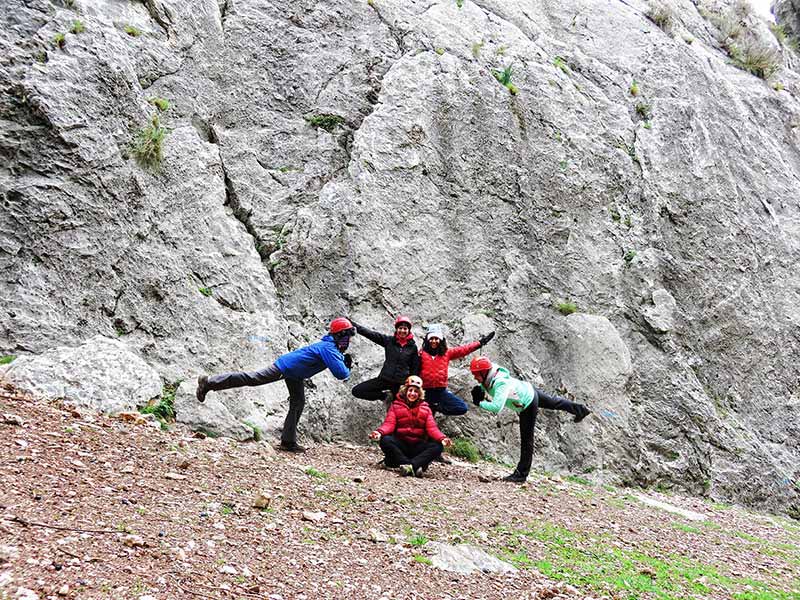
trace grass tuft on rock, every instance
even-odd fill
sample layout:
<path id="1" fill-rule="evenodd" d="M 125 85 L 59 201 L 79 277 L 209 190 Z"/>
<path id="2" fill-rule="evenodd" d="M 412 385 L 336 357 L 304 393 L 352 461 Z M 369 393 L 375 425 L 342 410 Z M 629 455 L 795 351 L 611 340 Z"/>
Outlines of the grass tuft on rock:
<path id="1" fill-rule="evenodd" d="M 323 114 L 318 114 L 306 117 L 306 121 L 313 127 L 322 129 L 331 134 L 337 127 L 339 127 L 345 123 L 344 117 L 334 114 L 325 113 Z"/>
<path id="2" fill-rule="evenodd" d="M 143 168 L 156 173 L 161 168 L 163 157 L 163 142 L 168 132 L 166 128 L 161 125 L 158 115 L 154 115 L 149 125 L 143 128 L 136 134 L 131 151 L 137 163 Z"/>
<path id="3" fill-rule="evenodd" d="M 492 73 L 499 83 L 506 87 L 512 95 L 516 95 L 518 92 L 518 88 L 511 82 L 513 73 L 513 65 L 509 65 L 502 70 L 496 69 L 492 69 Z"/>
<path id="4" fill-rule="evenodd" d="M 15 360 L 17 356 L 13 355 L 7 355 L 0 357 L 0 365 L 4 365 L 9 364 Z"/>
<path id="5" fill-rule="evenodd" d="M 761 41 L 748 36 L 740 42 L 732 45 L 728 50 L 731 57 L 735 65 L 744 70 L 762 79 L 768 79 L 780 68 L 780 54 L 776 49 Z"/>
<path id="6" fill-rule="evenodd" d="M 471 463 L 476 463 L 480 458 L 480 454 L 477 448 L 471 440 L 463 437 L 459 437 L 452 440 L 452 445 L 446 450 L 452 455 L 466 460 Z"/>
<path id="7" fill-rule="evenodd" d="M 134 26 L 126 24 L 123 29 L 125 33 L 132 37 L 138 37 L 142 34 L 141 30 Z"/>
<path id="8" fill-rule="evenodd" d="M 59 48 L 63 49 L 66 44 L 66 37 L 64 33 L 58 31 L 53 39 L 53 43 Z"/>
<path id="9" fill-rule="evenodd" d="M 170 107 L 170 102 L 163 98 L 157 97 L 149 98 L 149 102 L 155 106 L 158 110 L 162 112 L 166 112 Z"/>
<path id="10" fill-rule="evenodd" d="M 174 422 L 175 418 L 175 408 L 174 410 L 175 394 L 181 382 L 180 380 L 173 383 L 164 384 L 161 396 L 142 407 L 138 409 L 141 414 L 153 414 L 161 424 L 164 429 L 168 423 Z"/>
<path id="11" fill-rule="evenodd" d="M 72 34 L 79 34 L 84 32 L 86 28 L 83 22 L 79 20 L 75 20 L 70 30 Z"/>
<path id="12" fill-rule="evenodd" d="M 671 9 L 666 6 L 659 4 L 651 4 L 645 16 L 666 33 L 670 33 L 674 25 L 675 18 Z"/>
<path id="13" fill-rule="evenodd" d="M 561 302 L 556 305 L 556 309 L 563 315 L 567 315 L 572 314 L 578 311 L 578 307 L 576 303 L 570 301 Z"/>

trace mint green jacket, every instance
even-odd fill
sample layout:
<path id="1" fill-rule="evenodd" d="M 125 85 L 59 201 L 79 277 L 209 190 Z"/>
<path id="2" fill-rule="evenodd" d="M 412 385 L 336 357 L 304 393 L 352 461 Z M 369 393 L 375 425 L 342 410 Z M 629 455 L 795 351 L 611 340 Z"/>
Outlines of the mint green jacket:
<path id="1" fill-rule="evenodd" d="M 535 398 L 535 392 L 532 384 L 511 377 L 507 369 L 500 367 L 495 367 L 482 385 L 489 399 L 482 401 L 480 407 L 496 414 L 505 406 L 518 413 L 528 407 Z"/>

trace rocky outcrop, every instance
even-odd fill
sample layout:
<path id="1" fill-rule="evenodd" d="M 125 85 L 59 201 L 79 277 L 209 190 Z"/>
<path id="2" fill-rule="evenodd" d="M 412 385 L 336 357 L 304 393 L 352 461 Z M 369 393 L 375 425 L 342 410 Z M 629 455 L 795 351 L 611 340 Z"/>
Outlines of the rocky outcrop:
<path id="1" fill-rule="evenodd" d="M 331 316 L 344 313 L 383 330 L 399 311 L 449 326 L 451 343 L 497 328 L 498 335 L 485 352 L 520 375 L 590 405 L 595 415 L 577 427 L 560 415 L 542 415 L 537 433 L 538 466 L 586 471 L 603 480 L 671 486 L 772 508 L 785 508 L 797 502 L 798 420 L 786 419 L 800 407 L 800 280 L 798 276 L 800 102 L 795 50 L 778 44 L 765 23 L 746 13 L 735 18 L 777 53 L 783 67 L 767 82 L 734 65 L 719 38 L 720 3 L 671 1 L 672 27 L 664 31 L 648 18 L 648 3 L 375 0 L 366 2 L 159 0 L 131 4 L 12 0 L 2 18 L 0 228 L 0 352 L 25 356 L 100 334 L 118 336 L 167 381 L 193 381 L 199 372 L 261 367 L 286 350 L 319 338 Z M 323 374 L 312 382 L 303 426 L 313 437 L 362 439 L 382 416 L 380 407 L 351 399 L 348 387 Z M 215 394 L 238 428 L 245 420 L 268 431 L 278 427 L 287 403 L 282 383 Z M 446 426 L 474 437 L 484 452 L 513 460 L 517 434 L 513 417 L 471 414 Z M 138 166 L 130 149 L 136 132 L 152 121 L 156 98 L 167 99 L 163 167 L 155 174 Z M 354 383 L 377 373 L 381 350 L 361 338 L 354 340 Z M 457 362 L 451 376 L 455 391 L 468 394 L 469 376 Z M 565 318 L 556 309 L 569 300 L 579 312 Z M 510 87 L 494 76 L 510 67 Z"/>
<path id="2" fill-rule="evenodd" d="M 57 347 L 36 355 L 22 356 L 6 366 L 0 366 L 0 378 L 12 384 L 23 391 L 52 398 L 61 398 L 75 405 L 113 414 L 128 411 L 134 411 L 162 393 L 162 383 L 159 374 L 122 342 L 97 335 L 76 347 Z"/>

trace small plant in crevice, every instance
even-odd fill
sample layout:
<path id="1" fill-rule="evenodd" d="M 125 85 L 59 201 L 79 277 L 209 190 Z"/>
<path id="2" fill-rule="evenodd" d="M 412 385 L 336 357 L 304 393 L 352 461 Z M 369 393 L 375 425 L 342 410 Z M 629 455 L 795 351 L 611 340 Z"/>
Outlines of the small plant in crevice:
<path id="1" fill-rule="evenodd" d="M 635 97 L 639 95 L 639 86 L 636 80 L 634 79 L 631 84 L 629 90 L 630 95 Z"/>
<path id="2" fill-rule="evenodd" d="M 633 260 L 636 257 L 637 253 L 635 250 L 631 249 L 631 250 L 626 251 L 623 258 L 627 264 L 630 264 Z"/>
<path id="3" fill-rule="evenodd" d="M 456 4 L 459 9 L 462 8 L 463 8 L 464 2 L 464 0 L 456 0 Z"/>
<path id="4" fill-rule="evenodd" d="M 154 97 L 149 99 L 148 101 L 157 108 L 160 112 L 166 112 L 170 107 L 170 102 L 163 98 L 158 97 Z"/>
<path id="5" fill-rule="evenodd" d="M 141 167 L 154 172 L 159 170 L 161 166 L 163 158 L 163 142 L 168 132 L 166 128 L 161 125 L 158 115 L 154 115 L 151 120 L 150 124 L 143 128 L 136 134 L 131 151 L 136 161 Z"/>
<path id="6" fill-rule="evenodd" d="M 15 360 L 16 359 L 16 355 L 7 355 L 0 357 L 0 365 L 4 365 L 9 364 Z"/>
<path id="7" fill-rule="evenodd" d="M 645 16 L 666 33 L 671 33 L 675 19 L 672 10 L 666 6 L 659 4 L 651 4 Z"/>
<path id="8" fill-rule="evenodd" d="M 776 91 L 783 91 L 784 89 L 784 85 L 780 82 L 774 82 L 772 85 L 773 89 Z"/>
<path id="9" fill-rule="evenodd" d="M 424 534 L 416 534 L 408 540 L 410 545 L 414 547 L 422 547 L 430 541 Z"/>
<path id="10" fill-rule="evenodd" d="M 516 95 L 518 92 L 518 88 L 511 82 L 513 73 L 513 65 L 509 65 L 502 70 L 496 69 L 492 69 L 492 73 L 496 80 L 508 89 L 512 95 Z"/>
<path id="11" fill-rule="evenodd" d="M 128 35 L 132 37 L 140 37 L 142 33 L 141 30 L 134 26 L 127 23 L 123 28 L 124 32 Z"/>
<path id="12" fill-rule="evenodd" d="M 472 56 L 476 59 L 480 58 L 480 54 L 485 42 L 484 41 L 480 41 L 480 42 L 473 43 L 471 48 Z"/>
<path id="13" fill-rule="evenodd" d="M 728 51 L 735 65 L 740 68 L 762 79 L 768 79 L 779 69 L 781 60 L 779 52 L 771 46 L 763 42 L 752 37 L 747 37 L 740 42 L 731 46 Z"/>
<path id="14" fill-rule="evenodd" d="M 66 37 L 64 33 L 58 31 L 53 39 L 53 43 L 59 48 L 63 49 L 66 44 Z"/>
<path id="15" fill-rule="evenodd" d="M 648 121 L 652 119 L 652 105 L 644 102 L 638 102 L 635 106 L 635 110 L 637 115 L 643 120 Z"/>
<path id="16" fill-rule="evenodd" d="M 329 114 L 318 114 L 309 116 L 304 119 L 313 127 L 322 129 L 331 134 L 337 127 L 339 127 L 345 123 L 344 117 L 334 114 Z"/>
<path id="17" fill-rule="evenodd" d="M 563 315 L 569 315 L 574 313 L 578 311 L 578 307 L 576 303 L 569 301 L 564 301 L 556 304 L 556 309 Z"/>
<path id="18" fill-rule="evenodd" d="M 785 28 L 782 24 L 770 23 L 769 27 L 774 36 L 779 43 L 783 46 L 786 41 L 787 36 Z"/>
<path id="19" fill-rule="evenodd" d="M 83 22 L 79 20 L 75 20 L 70 30 L 72 34 L 79 34 L 84 32 L 86 28 Z"/>
<path id="20" fill-rule="evenodd" d="M 257 426 L 245 420 L 244 425 L 247 426 L 252 432 L 252 439 L 257 442 L 262 441 L 263 437 L 261 429 Z"/>
<path id="21" fill-rule="evenodd" d="M 611 217 L 614 222 L 620 222 L 621 218 L 619 211 L 616 206 L 613 205 L 609 207 L 609 213 Z"/>
<path id="22" fill-rule="evenodd" d="M 161 424 L 163 430 L 168 424 L 174 422 L 175 418 L 175 412 L 174 405 L 176 392 L 182 380 L 179 380 L 173 383 L 168 383 L 164 385 L 160 396 L 143 407 L 138 409 L 141 414 L 153 414 Z"/>
<path id="23" fill-rule="evenodd" d="M 209 297 L 213 295 L 213 290 L 207 287 L 201 287 L 197 289 L 201 294 L 207 297 Z"/>
<path id="24" fill-rule="evenodd" d="M 507 49 L 506 45 L 501 45 L 495 50 L 495 54 L 498 56 L 505 56 Z"/>
<path id="25" fill-rule="evenodd" d="M 565 59 L 560 56 L 556 56 L 553 61 L 553 65 L 564 73 L 569 75 L 569 68 L 567 63 Z"/>
<path id="26" fill-rule="evenodd" d="M 440 56 L 445 54 L 445 49 L 440 47 L 436 47 L 434 50 L 436 54 L 440 55 Z"/>

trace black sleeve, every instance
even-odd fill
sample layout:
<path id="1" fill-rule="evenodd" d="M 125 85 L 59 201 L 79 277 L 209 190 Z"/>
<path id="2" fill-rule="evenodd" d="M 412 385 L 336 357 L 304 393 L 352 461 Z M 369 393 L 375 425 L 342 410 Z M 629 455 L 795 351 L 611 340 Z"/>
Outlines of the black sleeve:
<path id="1" fill-rule="evenodd" d="M 365 326 L 358 324 L 356 327 L 358 333 L 373 342 L 384 347 L 393 339 L 392 336 L 385 335 L 372 330 Z"/>
<path id="2" fill-rule="evenodd" d="M 420 356 L 418 351 L 416 345 L 414 345 L 413 352 L 410 363 L 410 375 L 419 375 L 420 370 L 421 362 Z"/>

